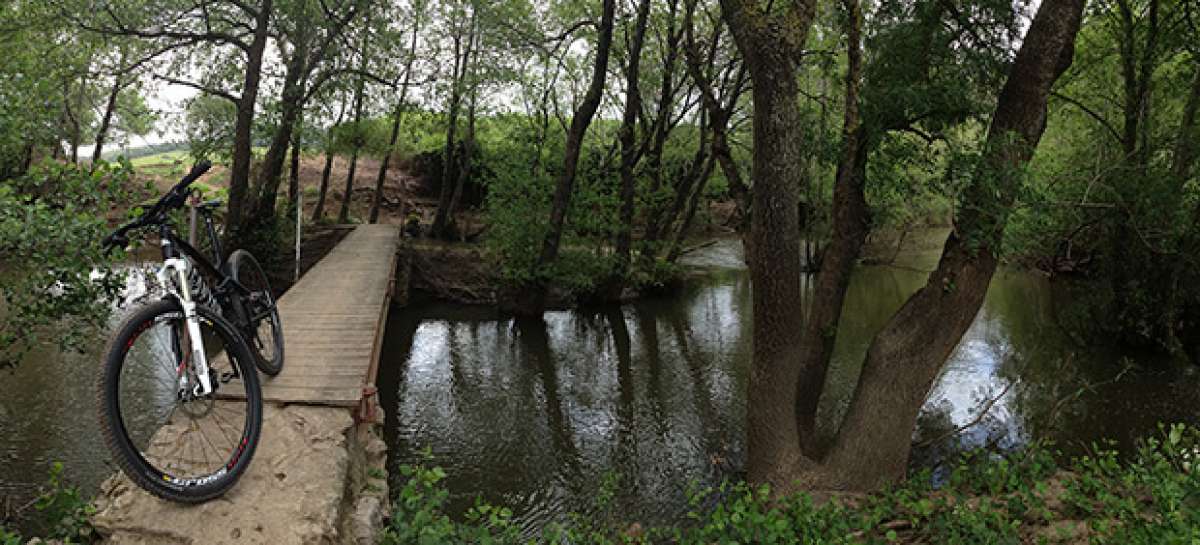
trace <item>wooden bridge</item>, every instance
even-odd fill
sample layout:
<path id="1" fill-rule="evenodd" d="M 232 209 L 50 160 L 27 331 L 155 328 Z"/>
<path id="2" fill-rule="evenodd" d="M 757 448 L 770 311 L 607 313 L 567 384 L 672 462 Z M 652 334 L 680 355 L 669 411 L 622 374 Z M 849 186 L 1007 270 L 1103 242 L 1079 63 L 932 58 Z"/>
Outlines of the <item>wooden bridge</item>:
<path id="1" fill-rule="evenodd" d="M 364 390 L 372 393 L 390 303 L 393 292 L 400 232 L 396 225 L 364 225 L 356 228 L 324 258 L 305 274 L 277 303 L 283 325 L 285 363 L 280 375 L 262 380 L 265 401 L 354 407 L 364 399 Z"/>

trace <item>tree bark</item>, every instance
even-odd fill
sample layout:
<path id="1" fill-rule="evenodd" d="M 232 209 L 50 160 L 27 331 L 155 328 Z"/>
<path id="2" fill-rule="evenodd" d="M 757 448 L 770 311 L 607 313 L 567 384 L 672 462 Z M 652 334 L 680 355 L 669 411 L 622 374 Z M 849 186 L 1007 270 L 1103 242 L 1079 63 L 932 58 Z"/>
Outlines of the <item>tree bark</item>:
<path id="1" fill-rule="evenodd" d="M 682 245 L 686 240 L 705 190 L 710 179 L 716 163 L 716 158 L 709 154 L 706 159 L 703 169 L 694 185 L 687 203 L 683 218 L 669 246 L 666 258 L 667 263 L 675 263 L 682 254 Z"/>
<path id="2" fill-rule="evenodd" d="M 747 71 L 745 63 L 739 63 L 731 89 L 725 90 L 718 89 L 709 73 L 715 61 L 722 28 L 716 28 L 712 37 L 707 60 L 702 59 L 696 39 L 694 21 L 697 0 L 689 0 L 685 17 L 686 40 L 685 55 L 687 69 L 700 93 L 701 103 L 708 113 L 712 139 L 711 152 L 728 182 L 730 193 L 737 205 L 731 224 L 742 239 L 748 263 L 752 245 L 748 235 L 751 206 L 750 191 L 743 179 L 740 168 L 734 160 L 728 141 L 728 124 L 745 89 Z"/>
<path id="3" fill-rule="evenodd" d="M 227 217 L 227 226 L 231 227 L 227 233 L 228 241 L 227 248 L 232 250 L 241 246 L 239 229 L 244 223 L 244 216 L 247 206 L 252 156 L 252 128 L 261 75 L 262 62 L 270 29 L 269 24 L 273 9 L 273 0 L 263 0 L 258 9 L 253 39 L 247 51 L 247 61 L 242 92 L 237 104 L 234 145 L 230 175 L 230 181 Z"/>
<path id="4" fill-rule="evenodd" d="M 754 115 L 753 120 L 754 155 L 752 173 L 754 185 L 750 235 L 754 256 L 750 268 L 753 291 L 753 349 L 747 413 L 747 477 L 752 483 L 769 484 L 776 493 L 784 494 L 795 489 L 797 477 L 812 468 L 815 462 L 802 454 L 796 421 L 796 385 L 801 373 L 794 356 L 801 348 L 799 337 L 804 318 L 795 308 L 802 299 L 798 191 L 805 182 L 802 146 L 806 140 L 798 99 L 799 58 L 815 17 L 816 0 L 795 0 L 768 16 L 756 0 L 721 0 L 722 13 L 733 34 L 753 82 Z"/>
<path id="5" fill-rule="evenodd" d="M 301 31 L 296 39 L 291 57 L 288 61 L 281 97 L 281 112 L 280 121 L 264 158 L 258 182 L 259 189 L 255 214 L 260 218 L 272 218 L 275 213 L 276 198 L 285 160 L 288 150 L 292 143 L 292 133 L 303 109 L 304 83 L 308 75 L 307 59 L 309 43 L 308 31 Z"/>
<path id="6" fill-rule="evenodd" d="M 641 110 L 642 104 L 640 86 L 640 62 L 650 10 L 650 0 L 640 0 L 637 6 L 636 20 L 629 46 L 629 58 L 625 73 L 626 79 L 626 98 L 619 135 L 621 147 L 621 158 L 620 171 L 621 187 L 620 196 L 621 200 L 620 217 L 615 251 L 617 259 L 611 291 L 619 292 L 618 284 L 623 286 L 631 261 L 633 224 L 635 212 L 636 180 L 634 171 L 638 158 L 636 127 L 638 114 Z"/>
<path id="7" fill-rule="evenodd" d="M 450 213 L 447 217 L 447 233 L 454 233 L 458 231 L 453 213 L 459 209 L 465 185 L 472 174 L 472 164 L 476 151 L 476 124 L 477 88 L 472 93 L 468 110 L 468 125 L 467 136 L 464 142 L 461 156 L 457 159 L 459 163 L 456 168 L 456 176 L 453 191 L 448 209 Z"/>
<path id="8" fill-rule="evenodd" d="M 612 42 L 616 0 L 604 0 L 602 17 L 597 44 L 595 64 L 588 90 L 583 101 L 574 113 L 566 142 L 563 171 L 558 178 L 552 201 L 552 207 L 548 231 L 543 243 L 539 257 L 535 264 L 535 271 L 540 271 L 552 264 L 557 259 L 566 218 L 569 208 L 584 138 L 602 99 Z M 521 314 L 540 315 L 545 311 L 545 285 L 535 284 L 523 286 L 520 304 L 514 309 Z"/>
<path id="9" fill-rule="evenodd" d="M 816 416 L 836 338 L 838 324 L 852 273 L 869 230 L 869 210 L 864 193 L 868 152 L 868 134 L 860 115 L 860 92 L 863 71 L 861 47 L 862 14 L 858 0 L 841 0 L 846 10 L 847 62 L 842 150 L 836 172 L 832 208 L 832 238 L 822 255 L 807 319 L 801 335 L 801 350 L 797 353 L 801 370 L 797 386 L 797 422 L 802 449 L 807 456 L 816 457 L 821 455 L 816 429 Z M 813 261 L 811 256 L 806 256 L 806 266 Z"/>
<path id="10" fill-rule="evenodd" d="M 365 79 L 360 75 L 354 98 L 354 119 L 356 135 L 352 150 L 344 192 L 338 217 L 338 223 L 343 224 L 349 223 L 349 216 L 353 195 L 354 179 L 356 175 L 357 161 L 363 142 L 362 128 L 360 124 L 363 116 L 365 85 Z M 360 63 L 360 70 L 365 72 L 368 60 L 369 31 L 364 30 L 362 49 Z M 370 21 L 368 16 L 368 27 Z"/>
<path id="11" fill-rule="evenodd" d="M 340 103 L 338 116 L 333 125 L 328 128 L 327 135 L 326 149 L 325 151 L 326 159 L 322 174 L 322 178 L 319 190 L 318 199 L 315 206 L 312 218 L 312 222 L 318 222 L 323 218 L 324 208 L 327 197 L 328 188 L 332 172 L 334 157 L 334 140 L 335 136 L 334 132 L 335 128 L 343 122 L 346 108 L 346 103 L 344 95 Z"/>
<path id="12" fill-rule="evenodd" d="M 328 188 L 331 176 L 334 158 L 334 154 L 331 149 L 327 149 L 325 155 L 325 163 L 322 173 L 322 177 L 317 200 L 314 209 L 312 220 L 314 222 L 320 221 L 323 217 L 324 213 L 324 206 L 327 198 Z"/>
<path id="13" fill-rule="evenodd" d="M 1084 5 L 1084 0 L 1047 0 L 1042 3 L 1011 68 L 989 126 L 983 157 L 964 196 L 953 233 L 948 238 L 940 262 L 925 286 L 912 296 L 872 342 L 847 415 L 826 461 L 826 484 L 834 488 L 858 490 L 873 489 L 902 477 L 908 460 L 915 420 L 940 369 L 977 314 L 998 263 L 998 253 L 1009 209 L 1021 187 L 1020 168 L 1031 159 L 1046 125 L 1046 100 L 1055 81 L 1071 64 Z"/>
<path id="14" fill-rule="evenodd" d="M 103 150 L 117 106 L 119 96 L 125 84 L 121 73 L 114 74 L 114 80 L 107 99 L 104 112 L 102 116 L 100 125 L 97 131 L 92 160 L 92 169 L 96 168 L 102 158 Z M 127 61 L 126 53 L 123 49 L 118 65 L 120 71 Z"/>
<path id="15" fill-rule="evenodd" d="M 447 132 L 443 158 L 442 184 L 440 190 L 438 206 L 431 229 L 431 236 L 438 238 L 445 238 L 454 213 L 453 200 L 461 158 L 456 157 L 458 121 L 462 100 L 465 93 L 472 55 L 477 35 L 477 6 L 473 5 L 468 25 L 468 34 L 465 47 L 460 50 L 461 38 L 455 35 L 455 69 L 448 114 Z"/>
<path id="16" fill-rule="evenodd" d="M 369 219 L 370 223 L 377 224 L 383 195 L 383 189 L 390 164 L 391 157 L 395 151 L 395 147 L 398 140 L 402 116 L 404 112 L 414 64 L 416 56 L 416 50 L 422 19 L 422 14 L 416 13 L 414 22 L 400 95 L 393 114 L 393 120 L 389 142 L 388 151 L 384 156 L 377 178 Z"/>

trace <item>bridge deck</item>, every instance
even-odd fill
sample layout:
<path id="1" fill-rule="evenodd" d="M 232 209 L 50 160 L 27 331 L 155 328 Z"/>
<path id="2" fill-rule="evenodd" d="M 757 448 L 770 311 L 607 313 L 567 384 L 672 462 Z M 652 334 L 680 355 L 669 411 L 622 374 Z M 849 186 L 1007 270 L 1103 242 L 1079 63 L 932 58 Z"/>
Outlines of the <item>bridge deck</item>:
<path id="1" fill-rule="evenodd" d="M 400 235 L 398 226 L 382 225 L 363 225 L 356 228 L 324 258 L 305 274 L 278 302 L 280 317 L 283 324 L 285 364 L 280 376 L 263 378 L 263 394 L 266 401 L 356 407 L 363 397 L 363 386 L 373 385 L 392 289 Z"/>

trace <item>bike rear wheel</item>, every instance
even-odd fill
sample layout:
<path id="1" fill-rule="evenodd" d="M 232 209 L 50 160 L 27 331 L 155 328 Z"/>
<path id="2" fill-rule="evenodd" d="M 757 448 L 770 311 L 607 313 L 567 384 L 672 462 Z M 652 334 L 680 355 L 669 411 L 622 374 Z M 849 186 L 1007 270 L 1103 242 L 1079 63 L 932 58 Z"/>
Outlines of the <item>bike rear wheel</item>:
<path id="1" fill-rule="evenodd" d="M 246 250 L 237 250 L 229 258 L 229 273 L 244 287 L 250 291 L 250 295 L 242 300 L 247 317 L 243 334 L 255 358 L 256 365 L 260 371 L 269 376 L 278 375 L 282 370 L 284 362 L 284 337 L 275 299 L 268 280 L 257 260 Z"/>
<path id="2" fill-rule="evenodd" d="M 163 300 L 137 310 L 124 321 L 109 344 L 97 384 L 97 397 L 102 434 L 124 473 L 145 490 L 164 499 L 185 503 L 200 503 L 222 495 L 234 485 L 253 459 L 262 426 L 262 403 L 260 387 L 248 348 L 233 326 L 210 309 L 197 307 L 198 319 L 209 365 L 213 392 L 207 395 L 195 395 L 198 382 L 191 360 L 190 340 L 183 311 L 177 300 Z"/>

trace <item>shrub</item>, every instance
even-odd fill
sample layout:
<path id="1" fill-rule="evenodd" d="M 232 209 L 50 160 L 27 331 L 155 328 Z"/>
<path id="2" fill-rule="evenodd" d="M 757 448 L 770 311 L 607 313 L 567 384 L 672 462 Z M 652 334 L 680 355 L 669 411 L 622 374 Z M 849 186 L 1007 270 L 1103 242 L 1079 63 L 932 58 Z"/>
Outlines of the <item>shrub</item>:
<path id="1" fill-rule="evenodd" d="M 968 543 L 1011 544 L 1049 541 L 1072 528 L 1081 533 L 1069 538 L 1103 544 L 1197 543 L 1200 538 L 1200 429 L 1172 426 L 1144 442 L 1135 458 L 1123 463 L 1114 451 L 1097 448 L 1097 453 L 1060 467 L 1051 446 L 1037 443 L 1025 451 L 1003 457 L 976 451 L 962 455 L 949 480 L 940 487 L 932 486 L 928 470 L 874 495 L 815 503 L 806 493 L 774 499 L 769 488 L 733 482 L 693 492 L 687 525 L 642 530 L 639 525 L 623 526 L 605 506 L 620 479 L 608 478 L 596 497 L 604 516 L 592 518 L 570 515 L 566 523 L 546 528 L 535 538 L 519 536 L 509 510 L 480 503 L 459 522 L 443 512 L 448 494 L 439 484 L 445 475 L 441 470 L 406 466 L 401 472 L 408 480 L 397 499 L 394 516 L 384 535 L 384 543 L 552 543 L 589 544 L 672 543 L 681 545 L 803 543 Z"/>

